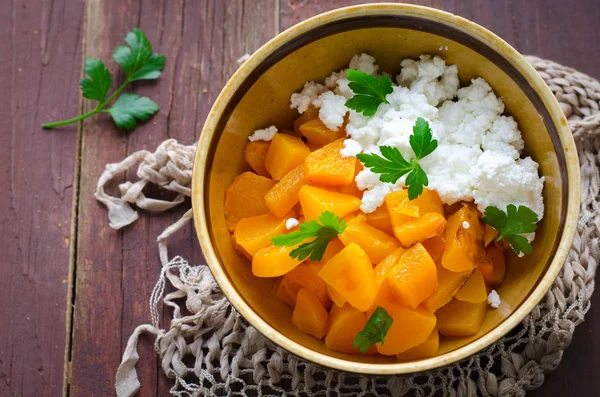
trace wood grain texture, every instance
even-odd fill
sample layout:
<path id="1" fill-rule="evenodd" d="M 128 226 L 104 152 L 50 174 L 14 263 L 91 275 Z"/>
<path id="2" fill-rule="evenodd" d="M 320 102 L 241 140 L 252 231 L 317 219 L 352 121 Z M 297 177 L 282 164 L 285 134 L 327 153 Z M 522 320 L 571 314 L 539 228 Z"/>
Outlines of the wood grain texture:
<path id="1" fill-rule="evenodd" d="M 0 227 L 0 318 L 4 319 L 0 332 L 0 396 L 60 396 L 63 383 L 68 275 L 71 242 L 70 235 L 76 148 L 76 126 L 59 131 L 43 131 L 40 125 L 68 112 L 77 113 L 79 105 L 78 80 L 81 68 L 81 39 L 83 3 L 75 0 L 67 7 L 64 1 L 15 1 L 0 1 L 0 88 L 1 92 L 0 111 L 2 142 L 0 146 Z"/>

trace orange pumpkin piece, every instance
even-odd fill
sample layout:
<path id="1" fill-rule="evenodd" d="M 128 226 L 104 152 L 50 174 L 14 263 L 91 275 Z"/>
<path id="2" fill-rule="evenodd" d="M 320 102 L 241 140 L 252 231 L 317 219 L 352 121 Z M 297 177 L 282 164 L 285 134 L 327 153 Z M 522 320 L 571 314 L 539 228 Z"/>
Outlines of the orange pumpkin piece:
<path id="1" fill-rule="evenodd" d="M 403 254 L 397 265 L 392 268 L 388 273 L 386 279 L 394 295 L 401 303 L 414 309 L 435 292 L 438 283 L 436 265 L 427 251 L 422 244 L 418 243 Z"/>
<path id="2" fill-rule="evenodd" d="M 271 177 L 265 166 L 265 161 L 268 150 L 270 146 L 270 142 L 260 141 L 255 141 L 253 142 L 248 142 L 245 147 L 244 152 L 244 159 L 257 174 L 266 177 Z"/>
<path id="3" fill-rule="evenodd" d="M 303 165 L 301 164 L 290 171 L 266 193 L 264 199 L 267 207 L 275 216 L 282 217 L 294 207 L 299 202 L 299 190 L 307 182 L 304 176 Z"/>
<path id="4" fill-rule="evenodd" d="M 486 287 L 484 279 L 480 270 L 476 268 L 471 275 L 464 284 L 455 295 L 455 299 L 465 302 L 474 303 L 478 303 L 486 301 L 488 296 Z"/>
<path id="5" fill-rule="evenodd" d="M 393 228 L 391 220 L 391 217 L 386 204 L 384 203 L 374 211 L 366 214 L 366 220 L 369 224 L 390 235 L 393 235 Z"/>
<path id="6" fill-rule="evenodd" d="M 399 247 L 388 255 L 381 261 L 376 265 L 374 269 L 375 273 L 375 278 L 378 283 L 382 283 L 385 279 L 392 268 L 397 265 L 403 255 L 406 251 L 406 249 Z"/>
<path id="7" fill-rule="evenodd" d="M 388 255 L 400 246 L 396 239 L 383 232 L 367 223 L 365 216 L 361 214 L 351 218 L 346 221 L 346 227 L 344 231 L 337 236 L 346 245 L 353 242 L 359 245 L 367 254 L 372 263 L 377 263 L 381 261 Z"/>
<path id="8" fill-rule="evenodd" d="M 326 284 L 318 275 L 318 273 L 321 268 L 320 264 L 310 263 L 303 263 L 286 274 L 282 278 L 282 286 L 288 290 L 293 303 L 292 307 L 295 306 L 297 293 L 300 289 L 305 288 L 309 290 L 321 303 L 324 308 L 329 308 L 332 303 L 327 291 Z"/>
<path id="9" fill-rule="evenodd" d="M 359 349 L 353 347 L 355 336 L 363 329 L 366 324 L 367 320 L 365 313 L 361 312 L 346 302 L 342 307 L 333 306 L 329 313 L 329 326 L 325 340 L 325 344 L 328 349 L 335 351 L 352 354 L 361 354 Z M 372 354 L 376 353 L 376 349 L 373 345 L 367 352 L 367 354 Z"/>
<path id="10" fill-rule="evenodd" d="M 500 234 L 500 232 L 494 228 L 489 225 L 485 224 L 484 229 L 484 243 L 485 247 L 488 247 Z"/>
<path id="11" fill-rule="evenodd" d="M 416 198 L 412 201 L 419 209 L 420 214 L 424 214 L 432 212 L 436 213 L 444 217 L 444 209 L 443 204 L 437 192 L 428 188 L 424 188 L 422 193 Z"/>
<path id="12" fill-rule="evenodd" d="M 283 247 L 271 245 L 261 249 L 253 256 L 252 263 L 252 273 L 258 277 L 276 277 L 284 275 L 296 267 L 302 262 L 289 256 L 290 252 L 297 247 Z"/>
<path id="13" fill-rule="evenodd" d="M 349 184 L 354 180 L 356 161 L 355 157 L 341 157 L 340 150 L 344 147 L 343 143 L 344 139 L 339 139 L 309 154 L 304 161 L 304 172 L 311 184 L 314 183 L 335 186 L 341 186 Z"/>
<path id="14" fill-rule="evenodd" d="M 289 306 L 293 308 L 296 303 L 297 291 L 294 293 L 288 289 L 286 285 L 283 282 L 283 277 L 279 277 L 274 283 L 274 288 L 275 294 L 277 298 L 285 303 Z"/>
<path id="15" fill-rule="evenodd" d="M 267 214 L 244 218 L 239 220 L 234 231 L 234 236 L 238 244 L 248 253 L 253 256 L 258 250 L 271 245 L 271 239 L 278 235 L 287 233 L 286 223 L 286 219 L 295 215 L 292 211 L 283 218 L 279 218 L 271 214 Z"/>
<path id="16" fill-rule="evenodd" d="M 348 302 L 359 310 L 364 312 L 369 309 L 374 299 L 377 292 L 377 288 L 375 280 L 375 275 L 370 261 L 364 250 L 354 243 L 350 243 L 345 248 L 326 263 L 319 272 L 319 276 Z"/>
<path id="17" fill-rule="evenodd" d="M 438 286 L 434 293 L 423 302 L 422 305 L 429 310 L 433 312 L 445 305 L 452 300 L 454 296 L 461 287 L 471 275 L 472 271 L 467 271 L 459 273 L 452 272 L 446 269 L 438 263 L 436 266 L 438 281 Z"/>
<path id="18" fill-rule="evenodd" d="M 345 298 L 340 294 L 334 290 L 331 286 L 327 285 L 326 284 L 327 291 L 330 298 L 337 307 L 341 307 L 347 302 Z"/>
<path id="19" fill-rule="evenodd" d="M 425 214 L 418 218 L 406 222 L 398 226 L 394 227 L 394 234 L 400 242 L 403 247 L 410 247 L 416 243 L 420 243 L 443 232 L 447 223 L 445 218 L 441 215 L 435 212 L 431 212 Z"/>
<path id="20" fill-rule="evenodd" d="M 499 247 L 495 245 L 490 245 L 486 250 L 486 255 L 484 261 L 478 267 L 486 283 L 490 285 L 498 285 L 504 280 L 506 269 L 505 256 L 503 250 Z"/>
<path id="21" fill-rule="evenodd" d="M 233 178 L 233 181 L 226 191 L 224 205 L 225 218 L 228 230 L 233 232 L 237 223 L 240 219 L 265 214 L 269 212 L 264 199 L 265 194 L 274 186 L 276 182 L 268 178 L 263 177 L 250 172 L 245 172 Z"/>
<path id="22" fill-rule="evenodd" d="M 398 227 L 407 222 L 419 218 L 420 214 L 419 207 L 412 201 L 408 199 L 408 191 L 404 189 L 388 194 L 385 198 L 385 202 L 389 212 L 393 230 Z"/>
<path id="23" fill-rule="evenodd" d="M 334 131 L 327 128 L 323 122 L 318 117 L 303 124 L 299 127 L 300 132 L 306 137 L 309 142 L 316 145 L 323 146 L 337 140 L 345 137 L 346 133 L 344 128 L 338 128 L 338 131 Z"/>
<path id="24" fill-rule="evenodd" d="M 436 325 L 436 318 L 433 313 L 421 307 L 413 309 L 396 302 L 388 302 L 382 306 L 388 313 L 393 318 L 393 322 L 386 336 L 383 344 L 377 342 L 376 346 L 379 353 L 385 355 L 395 355 L 404 352 L 425 342 L 433 331 Z"/>
<path id="25" fill-rule="evenodd" d="M 297 295 L 296 305 L 293 312 L 292 321 L 300 330 L 313 336 L 321 340 L 325 335 L 327 331 L 328 321 L 328 314 L 319 301 L 309 289 L 301 288 Z"/>
<path id="26" fill-rule="evenodd" d="M 483 236 L 484 232 L 477 210 L 468 205 L 462 205 L 464 206 L 448 218 L 446 229 L 446 247 L 442 259 L 442 264 L 446 269 L 456 272 L 461 272 L 473 269 L 483 261 L 485 253 Z M 468 229 L 463 226 L 464 222 L 469 224 Z"/>
<path id="27" fill-rule="evenodd" d="M 308 185 L 303 185 L 299 191 L 299 198 L 306 221 L 310 221 L 318 218 L 324 211 L 329 211 L 342 218 L 358 210 L 361 204 L 361 200 L 353 196 L 333 192 L 312 186 Z"/>
<path id="28" fill-rule="evenodd" d="M 429 336 L 426 341 L 404 352 L 397 355 L 397 358 L 401 360 L 412 360 L 424 358 L 433 357 L 437 355 L 439 350 L 439 333 L 436 327 Z"/>
<path id="29" fill-rule="evenodd" d="M 324 264 L 332 258 L 332 257 L 336 255 L 345 248 L 345 246 L 337 237 L 332 240 L 331 240 L 327 246 L 323 255 L 319 263 Z"/>
<path id="30" fill-rule="evenodd" d="M 231 235 L 231 241 L 234 248 L 237 251 L 245 257 L 250 261 L 252 260 L 252 255 L 251 255 L 247 252 L 237 243 L 235 238 L 234 235 Z"/>
<path id="31" fill-rule="evenodd" d="M 270 174 L 275 180 L 279 180 L 294 168 L 303 163 L 306 157 L 310 154 L 310 150 L 300 138 L 281 133 L 276 133 L 273 138 L 265 159 L 265 167 Z"/>
<path id="32" fill-rule="evenodd" d="M 437 326 L 440 333 L 445 336 L 471 336 L 476 334 L 481 328 L 487 309 L 487 302 L 475 303 L 464 302 L 454 299 L 452 301 L 438 310 L 435 314 L 437 318 Z"/>
<path id="33" fill-rule="evenodd" d="M 445 237 L 444 233 L 430 238 L 422 242 L 423 246 L 425 247 L 436 264 L 441 260 L 446 244 Z"/>
<path id="34" fill-rule="evenodd" d="M 320 109 L 312 105 L 310 105 L 305 112 L 295 119 L 293 127 L 295 135 L 301 136 L 300 126 L 311 120 L 318 118 Z"/>
<path id="35" fill-rule="evenodd" d="M 357 187 L 355 180 L 357 174 L 364 169 L 364 168 L 359 160 L 356 160 L 355 172 L 353 181 L 346 185 L 341 186 L 338 188 L 338 192 L 344 194 L 352 195 L 361 199 L 364 193 Z"/>

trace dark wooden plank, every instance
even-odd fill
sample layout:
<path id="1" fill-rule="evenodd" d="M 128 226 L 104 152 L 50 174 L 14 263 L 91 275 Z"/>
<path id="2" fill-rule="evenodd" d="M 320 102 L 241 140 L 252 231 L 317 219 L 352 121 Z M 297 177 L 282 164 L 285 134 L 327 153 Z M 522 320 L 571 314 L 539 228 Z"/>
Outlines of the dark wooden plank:
<path id="1" fill-rule="evenodd" d="M 491 0 L 487 1 L 473 0 L 433 0 L 429 1 L 405 1 L 411 3 L 440 8 L 477 22 L 500 36 L 522 53 L 536 55 L 571 66 L 600 79 L 600 53 L 598 49 L 598 21 L 600 21 L 600 2 L 593 0 L 583 0 L 572 2 L 561 0 L 539 0 L 531 1 L 509 0 Z M 600 365 L 600 343 L 594 339 L 594 331 L 600 328 L 600 317 L 593 308 L 600 304 L 600 298 L 597 292 L 593 298 L 592 307 L 586 317 L 586 322 L 578 328 L 571 346 L 566 350 L 562 363 L 556 372 L 549 376 L 541 388 L 531 393 L 532 396 L 549 396 L 596 395 L 600 387 L 600 379 L 597 375 L 597 370 Z M 293 0 L 282 0 L 282 11 L 281 28 L 285 29 L 307 18 L 329 10 L 345 6 L 362 3 L 361 1 L 332 0 L 325 2 L 314 0 L 299 1 Z"/>
<path id="2" fill-rule="evenodd" d="M 77 83 L 80 73 L 83 6 L 82 1 L 61 1 L 0 1 L 0 89 L 2 93 L 0 116 L 3 142 L 0 146 L 0 211 L 0 245 L 2 254 L 0 260 L 0 318 L 4 319 L 0 332 L 0 396 L 57 396 L 61 394 L 63 385 L 67 299 L 71 242 L 70 236 L 77 133 L 76 126 L 57 131 L 43 131 L 39 125 L 61 116 L 76 113 L 79 106 L 79 88 Z"/>

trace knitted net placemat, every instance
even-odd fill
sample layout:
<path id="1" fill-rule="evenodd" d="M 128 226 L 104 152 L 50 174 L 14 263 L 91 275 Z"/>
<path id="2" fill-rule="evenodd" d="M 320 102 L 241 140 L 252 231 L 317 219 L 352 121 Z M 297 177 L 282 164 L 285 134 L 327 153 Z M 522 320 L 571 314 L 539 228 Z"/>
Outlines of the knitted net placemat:
<path id="1" fill-rule="evenodd" d="M 175 380 L 170 394 L 177 396 L 400 396 L 407 394 L 419 396 L 445 395 L 454 396 L 521 396 L 542 384 L 546 375 L 557 367 L 577 325 L 581 323 L 589 307 L 599 257 L 600 214 L 598 210 L 600 151 L 600 83 L 586 75 L 553 62 L 529 56 L 528 60 L 535 67 L 554 93 L 570 123 L 579 153 L 581 172 L 581 214 L 573 244 L 561 272 L 546 296 L 515 330 L 483 351 L 457 364 L 414 376 L 382 377 L 363 377 L 324 369 L 298 359 L 274 345 L 246 322 L 224 297 L 206 265 L 192 266 L 182 257 L 168 258 L 165 240 L 192 220 L 191 210 L 158 237 L 158 242 L 162 269 L 150 299 L 151 324 L 140 325 L 130 337 L 116 375 L 116 392 L 119 397 L 134 395 L 140 387 L 135 368 L 139 357 L 136 350 L 138 339 L 143 332 L 156 335 L 155 348 L 165 375 Z M 111 228 L 120 228 L 135 221 L 138 216 L 129 203 L 150 211 L 163 211 L 180 204 L 189 195 L 196 144 L 186 147 L 171 139 L 162 143 L 154 153 L 144 151 L 136 152 L 120 163 L 108 164 L 98 183 L 96 197 L 108 207 Z M 138 182 L 121 184 L 121 197 L 111 197 L 104 192 L 104 185 L 117 175 L 139 162 Z M 153 200 L 144 196 L 142 190 L 149 182 L 180 194 L 172 201 Z M 160 329 L 158 306 L 161 301 L 174 310 L 169 329 Z M 176 290 L 163 296 L 167 282 Z"/>

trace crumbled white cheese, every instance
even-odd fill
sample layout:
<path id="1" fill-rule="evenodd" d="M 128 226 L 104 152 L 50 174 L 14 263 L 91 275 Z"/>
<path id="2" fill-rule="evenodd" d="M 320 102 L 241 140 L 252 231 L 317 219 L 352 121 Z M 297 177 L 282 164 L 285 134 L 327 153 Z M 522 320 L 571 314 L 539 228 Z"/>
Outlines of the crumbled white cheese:
<path id="1" fill-rule="evenodd" d="M 354 55 L 349 64 L 349 69 L 358 70 L 372 75 L 376 75 L 379 67 L 376 63 L 376 59 L 368 54 L 363 53 L 359 55 L 359 54 Z"/>
<path id="2" fill-rule="evenodd" d="M 348 110 L 345 105 L 347 99 L 343 96 L 334 94 L 331 90 L 319 95 L 319 97 L 313 101 L 314 106 L 320 107 L 319 117 L 326 127 L 332 130 L 337 131 L 340 126 L 344 123 L 344 117 Z"/>
<path id="3" fill-rule="evenodd" d="M 340 150 L 340 153 L 342 157 L 356 157 L 356 155 L 362 152 L 362 146 L 357 142 L 351 139 L 346 139 L 344 142 L 344 148 Z"/>
<path id="4" fill-rule="evenodd" d="M 299 221 L 297 219 L 293 218 L 288 218 L 286 221 L 285 225 L 287 230 L 293 229 L 295 227 L 299 225 Z"/>
<path id="5" fill-rule="evenodd" d="M 292 94 L 290 101 L 290 108 L 297 109 L 300 114 L 303 114 L 318 96 L 324 92 L 328 89 L 326 87 L 313 81 L 305 82 L 303 89 L 300 93 L 296 93 Z"/>
<path id="6" fill-rule="evenodd" d="M 419 61 L 408 59 L 404 59 L 401 63 L 402 70 L 396 79 L 399 84 L 408 88 L 415 93 L 420 93 L 426 96 L 429 104 L 436 106 L 442 102 L 451 99 L 456 95 L 459 88 L 458 70 L 455 65 L 446 66 L 445 62 L 440 56 L 421 55 Z"/>
<path id="7" fill-rule="evenodd" d="M 250 135 L 248 139 L 252 142 L 257 141 L 271 141 L 273 137 L 278 131 L 278 129 L 274 126 L 270 126 L 269 128 L 256 130 L 252 135 Z"/>
<path id="8" fill-rule="evenodd" d="M 497 308 L 500 306 L 501 302 L 501 300 L 499 294 L 494 290 L 492 290 L 489 294 L 487 300 L 489 305 L 493 308 Z"/>
<path id="9" fill-rule="evenodd" d="M 463 221 L 462 224 L 463 229 L 469 229 L 470 227 L 470 226 L 469 222 L 465 221 Z"/>

